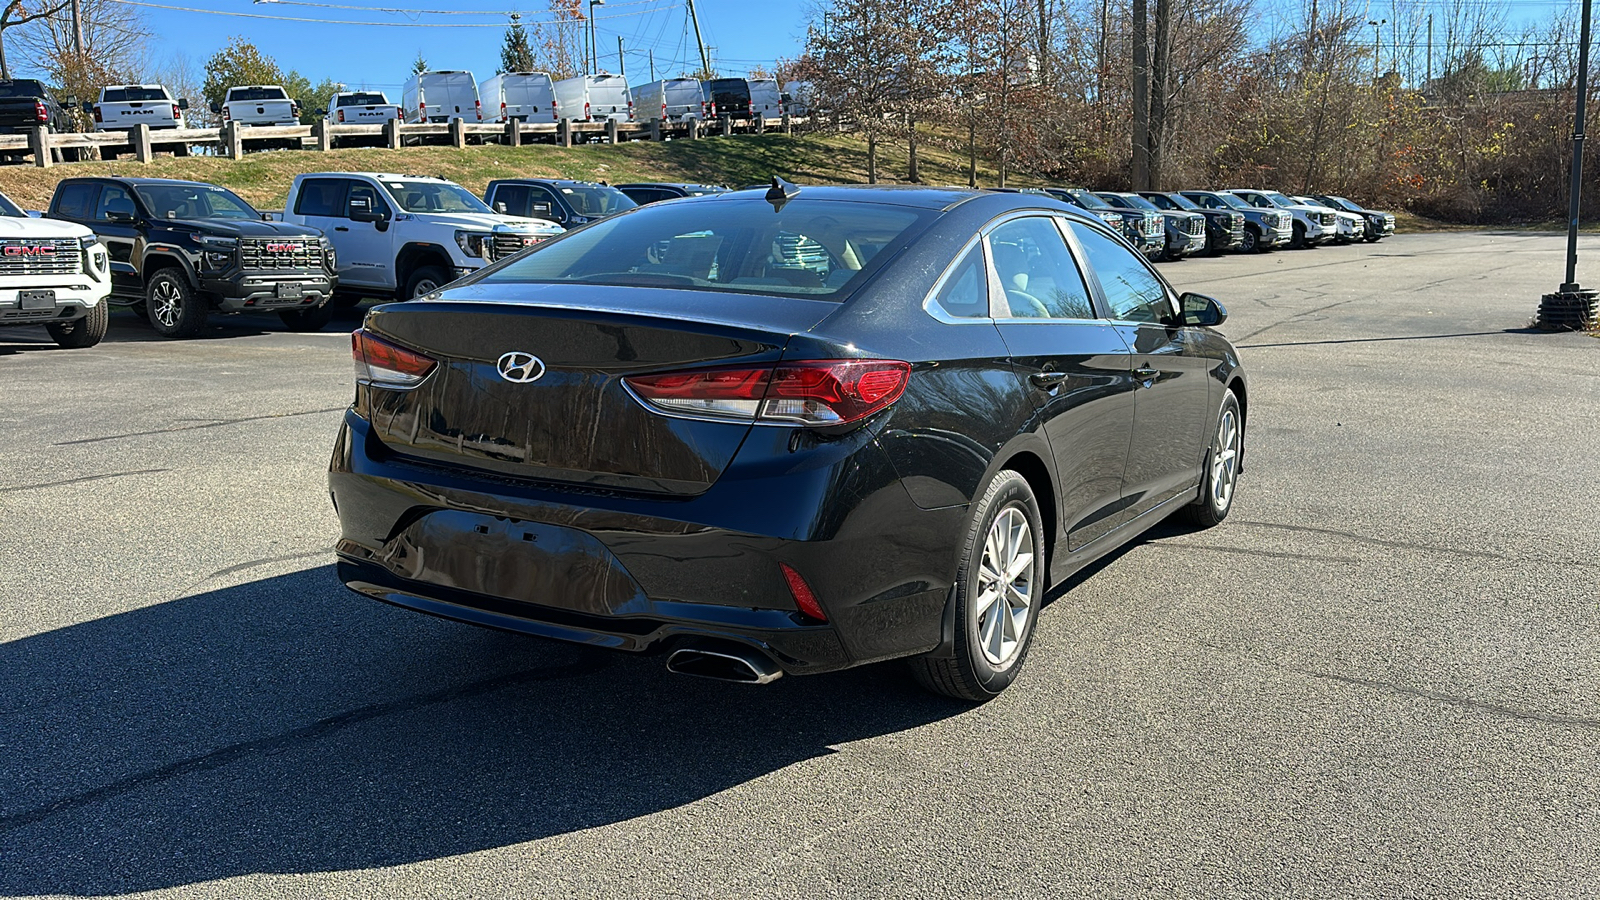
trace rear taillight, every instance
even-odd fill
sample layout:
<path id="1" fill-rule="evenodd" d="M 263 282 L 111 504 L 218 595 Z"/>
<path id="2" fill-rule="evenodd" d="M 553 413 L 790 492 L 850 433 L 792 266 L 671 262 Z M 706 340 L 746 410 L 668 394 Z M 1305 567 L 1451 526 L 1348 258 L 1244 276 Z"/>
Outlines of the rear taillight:
<path id="1" fill-rule="evenodd" d="M 172 104 L 172 117 L 174 121 L 177 121 L 181 115 L 180 107 L 176 104 Z M 97 112 L 97 122 L 99 112 L 97 107 L 96 114 Z"/>
<path id="2" fill-rule="evenodd" d="M 474 103 L 475 115 L 478 121 L 482 122 L 481 105 L 481 100 L 475 100 Z"/>
<path id="3" fill-rule="evenodd" d="M 352 352 L 357 382 L 371 383 L 389 387 L 409 388 L 421 382 L 437 365 L 434 360 L 417 352 L 386 341 L 363 329 L 352 332 Z"/>
<path id="4" fill-rule="evenodd" d="M 780 563 L 780 569 L 798 609 L 804 616 L 826 623 L 827 617 L 811 588 L 798 571 L 786 564 Z"/>
<path id="5" fill-rule="evenodd" d="M 426 102 L 419 102 L 419 121 L 423 122 L 427 121 Z"/>
<path id="6" fill-rule="evenodd" d="M 36 121 L 40 123 L 47 123 L 49 119 L 48 109 L 44 103 L 36 100 L 35 111 Z"/>
<path id="7" fill-rule="evenodd" d="M 828 360 L 785 363 L 774 367 L 720 368 L 626 377 L 627 386 L 646 404 L 664 412 L 696 417 L 808 426 L 834 426 L 855 423 L 888 407 L 903 394 L 909 378 L 910 364 L 898 361 L 874 360 Z"/>
<path id="8" fill-rule="evenodd" d="M 585 119 L 587 121 L 591 119 L 591 107 L 590 103 L 586 101 L 584 105 Z"/>
<path id="9" fill-rule="evenodd" d="M 96 105 L 93 110 L 94 120 L 97 123 L 103 123 L 103 116 L 102 109 Z"/>
<path id="10" fill-rule="evenodd" d="M 337 111 L 337 120 L 340 124 L 345 122 L 345 112 L 342 108 Z"/>
<path id="11" fill-rule="evenodd" d="M 231 111 L 228 107 L 224 107 L 222 114 L 222 121 L 225 123 L 231 121 Z"/>
<path id="12" fill-rule="evenodd" d="M 506 121 L 508 116 L 506 103 L 502 101 L 500 104 L 500 121 Z"/>

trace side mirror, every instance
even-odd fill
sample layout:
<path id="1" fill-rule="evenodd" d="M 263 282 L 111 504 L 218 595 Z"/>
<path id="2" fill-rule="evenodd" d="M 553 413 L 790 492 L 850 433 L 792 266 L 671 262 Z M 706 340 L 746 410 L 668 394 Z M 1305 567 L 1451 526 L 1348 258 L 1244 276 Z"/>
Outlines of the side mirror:
<path id="1" fill-rule="evenodd" d="M 219 102 L 212 102 L 209 107 L 211 112 L 214 114 L 221 114 L 222 110 L 222 104 Z"/>
<path id="2" fill-rule="evenodd" d="M 93 111 L 93 104 L 89 101 L 84 101 L 81 105 L 82 109 L 84 112 L 92 115 Z"/>
<path id="3" fill-rule="evenodd" d="M 189 100 L 186 98 L 180 98 L 178 102 L 178 106 L 180 110 L 189 110 Z"/>
<path id="4" fill-rule="evenodd" d="M 1192 292 L 1182 294 L 1178 301 L 1182 312 L 1182 323 L 1187 326 L 1217 327 L 1227 320 L 1227 311 L 1215 298 Z"/>
<path id="5" fill-rule="evenodd" d="M 135 209 L 131 200 L 124 198 L 118 198 L 108 202 L 105 211 L 106 220 L 113 223 L 126 224 L 135 222 Z"/>

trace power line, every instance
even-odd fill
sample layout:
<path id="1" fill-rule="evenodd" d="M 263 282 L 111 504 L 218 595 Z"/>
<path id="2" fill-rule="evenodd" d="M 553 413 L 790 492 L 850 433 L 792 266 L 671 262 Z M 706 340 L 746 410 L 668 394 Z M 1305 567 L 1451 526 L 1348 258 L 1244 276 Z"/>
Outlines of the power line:
<path id="1" fill-rule="evenodd" d="M 506 22 L 465 23 L 449 22 L 403 22 L 336 20 L 307 17 L 284 16 L 179 6 L 155 3 L 144 0 L 108 0 L 110 2 L 139 7 L 231 17 L 328 25 L 386 27 L 457 28 L 505 28 Z M 652 8 L 606 17 L 610 19 L 649 14 L 656 10 Z M 538 20 L 529 24 L 568 24 L 574 20 L 552 19 L 548 20 Z M 659 2 L 659 0 L 634 0 L 634 2 Z M 510 16 L 509 12 L 492 14 Z"/>

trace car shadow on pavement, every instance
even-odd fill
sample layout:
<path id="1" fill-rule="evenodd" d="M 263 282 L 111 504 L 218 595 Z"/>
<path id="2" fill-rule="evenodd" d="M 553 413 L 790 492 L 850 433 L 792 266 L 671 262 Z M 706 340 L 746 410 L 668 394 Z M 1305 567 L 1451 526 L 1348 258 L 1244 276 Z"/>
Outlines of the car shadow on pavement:
<path id="1" fill-rule="evenodd" d="M 383 606 L 344 591 L 329 565 L 191 596 L 0 644 L 0 895 L 100 895 L 153 890 L 249 874 L 344 871 L 442 858 L 585 829 L 672 809 L 853 742 L 959 715 L 970 707 L 921 692 L 898 665 L 877 666 L 753 687 L 668 675 L 661 657 L 638 657 L 473 628 Z"/>

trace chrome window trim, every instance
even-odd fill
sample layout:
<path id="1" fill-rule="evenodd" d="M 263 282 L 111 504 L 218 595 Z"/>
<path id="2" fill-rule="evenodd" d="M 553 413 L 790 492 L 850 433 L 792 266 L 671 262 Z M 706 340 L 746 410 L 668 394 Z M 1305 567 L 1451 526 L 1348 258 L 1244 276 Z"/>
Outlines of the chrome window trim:
<path id="1" fill-rule="evenodd" d="M 993 292 L 992 275 L 989 279 L 990 316 L 984 317 L 958 317 L 951 314 L 938 303 L 937 298 L 973 246 L 982 240 L 982 231 L 969 238 L 955 254 L 926 296 L 922 304 L 923 310 L 936 320 L 946 324 L 957 325 L 993 323 Z M 984 256 L 983 264 L 987 274 L 992 268 L 988 263 L 986 251 L 980 251 Z"/>

